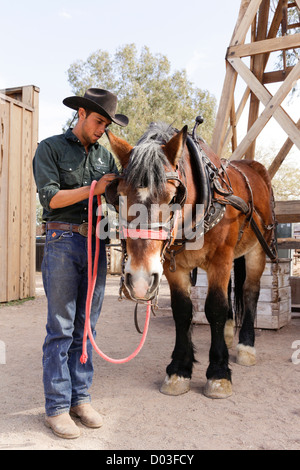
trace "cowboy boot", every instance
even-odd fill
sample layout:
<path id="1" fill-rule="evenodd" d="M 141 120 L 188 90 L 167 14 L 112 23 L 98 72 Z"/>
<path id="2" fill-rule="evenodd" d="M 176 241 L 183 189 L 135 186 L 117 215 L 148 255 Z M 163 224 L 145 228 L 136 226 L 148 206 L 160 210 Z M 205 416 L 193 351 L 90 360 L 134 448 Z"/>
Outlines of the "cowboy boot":
<path id="1" fill-rule="evenodd" d="M 100 428 L 103 424 L 103 420 L 99 413 L 95 410 L 93 408 L 89 403 L 85 403 L 85 404 L 78 405 L 73 407 L 71 407 L 70 414 L 71 416 L 79 418 L 82 424 L 88 427 L 93 428 Z"/>
<path id="2" fill-rule="evenodd" d="M 68 439 L 74 439 L 80 437 L 80 430 L 71 418 L 68 413 L 63 413 L 56 416 L 46 416 L 45 422 L 46 426 L 52 430 L 54 434 L 61 438 Z"/>

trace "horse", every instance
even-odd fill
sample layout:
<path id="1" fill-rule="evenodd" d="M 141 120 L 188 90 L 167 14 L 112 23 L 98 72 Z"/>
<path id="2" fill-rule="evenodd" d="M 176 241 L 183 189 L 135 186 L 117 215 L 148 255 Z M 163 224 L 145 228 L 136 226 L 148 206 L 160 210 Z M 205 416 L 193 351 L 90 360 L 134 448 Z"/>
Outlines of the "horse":
<path id="1" fill-rule="evenodd" d="M 240 318 L 239 342 L 237 348 L 237 363 L 250 367 L 256 363 L 255 336 L 254 328 L 261 277 L 265 267 L 266 253 L 274 258 L 274 208 L 272 188 L 268 174 L 264 166 L 257 162 L 244 160 L 231 162 L 220 159 L 204 141 L 197 136 L 198 118 L 192 136 L 188 132 L 188 127 L 184 126 L 180 131 L 165 123 L 152 123 L 134 147 L 125 140 L 107 131 L 111 148 L 123 167 L 123 173 L 107 186 L 105 195 L 108 203 L 114 205 L 127 226 L 123 229 L 124 259 L 123 283 L 128 296 L 137 302 L 153 301 L 158 292 L 160 281 L 164 273 L 170 287 L 171 303 L 176 335 L 172 359 L 166 370 L 166 377 L 160 389 L 161 393 L 177 396 L 189 391 L 195 357 L 195 349 L 192 341 L 193 313 L 191 290 L 193 283 L 193 274 L 198 267 L 206 271 L 208 288 L 205 304 L 205 313 L 211 329 L 211 340 L 204 396 L 211 398 L 226 398 L 232 394 L 232 375 L 229 365 L 228 349 L 236 330 L 233 317 L 233 306 L 231 300 L 231 276 L 233 265 L 235 274 L 235 298 L 236 318 Z M 140 223 L 139 228 L 130 228 L 135 219 L 130 210 L 137 204 L 142 205 L 151 216 L 151 223 Z M 187 240 L 181 229 L 179 240 L 175 235 L 180 221 L 190 220 L 190 226 L 202 241 L 194 246 L 190 236 Z M 195 214 L 197 205 L 203 207 L 200 224 Z M 157 207 L 171 207 L 171 211 L 157 210 Z M 120 202 L 120 198 L 125 198 L 126 204 Z M 181 210 L 173 210 L 173 204 Z"/>

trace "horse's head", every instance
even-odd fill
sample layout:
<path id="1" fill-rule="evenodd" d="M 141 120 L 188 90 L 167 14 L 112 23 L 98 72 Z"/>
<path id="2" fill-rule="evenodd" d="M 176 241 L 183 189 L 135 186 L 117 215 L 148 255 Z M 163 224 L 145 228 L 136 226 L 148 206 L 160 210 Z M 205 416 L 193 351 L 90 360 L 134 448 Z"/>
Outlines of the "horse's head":
<path id="1" fill-rule="evenodd" d="M 177 134 L 169 127 L 161 125 L 152 125 L 146 134 L 142 137 L 134 148 L 123 140 L 118 138 L 109 131 L 108 135 L 113 151 L 119 159 L 124 169 L 123 175 L 115 180 L 106 188 L 106 200 L 118 208 L 120 219 L 120 235 L 126 242 L 126 258 L 124 278 L 125 285 L 131 297 L 135 300 L 151 300 L 156 294 L 163 271 L 162 261 L 165 248 L 172 241 L 176 227 L 176 216 L 184 203 L 186 195 L 186 189 L 181 180 L 177 170 L 179 161 L 182 155 L 187 135 L 187 125 Z"/>

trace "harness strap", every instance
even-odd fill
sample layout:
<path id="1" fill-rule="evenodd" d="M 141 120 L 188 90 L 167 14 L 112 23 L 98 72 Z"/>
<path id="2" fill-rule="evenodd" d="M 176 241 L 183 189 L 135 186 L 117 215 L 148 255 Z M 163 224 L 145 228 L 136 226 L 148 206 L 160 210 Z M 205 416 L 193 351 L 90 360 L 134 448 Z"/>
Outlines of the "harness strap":
<path id="1" fill-rule="evenodd" d="M 252 228 L 258 240 L 268 257 L 273 261 L 277 260 L 278 257 L 277 254 L 276 250 L 273 252 L 268 245 L 261 232 L 254 219 L 252 218 L 250 222 Z"/>
<path id="2" fill-rule="evenodd" d="M 169 231 L 164 231 L 164 227 L 160 227 L 160 230 L 143 229 L 139 228 L 138 229 L 122 227 L 122 233 L 124 238 L 139 239 L 146 239 L 163 240 L 167 240 L 170 236 L 170 235 Z"/>

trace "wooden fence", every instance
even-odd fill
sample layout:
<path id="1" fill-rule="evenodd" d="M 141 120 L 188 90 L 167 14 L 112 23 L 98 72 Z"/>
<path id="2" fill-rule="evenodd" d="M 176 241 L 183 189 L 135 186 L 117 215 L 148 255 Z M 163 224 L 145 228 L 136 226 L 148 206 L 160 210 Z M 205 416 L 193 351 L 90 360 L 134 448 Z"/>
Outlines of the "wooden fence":
<path id="1" fill-rule="evenodd" d="M 1 215 L 0 234 L 0 303 L 29 297 L 35 295 L 35 250 L 36 228 L 36 188 L 33 177 L 32 168 L 32 159 L 37 145 L 38 135 L 38 113 L 39 89 L 33 86 L 27 86 L 18 88 L 0 90 L 0 211 Z"/>

